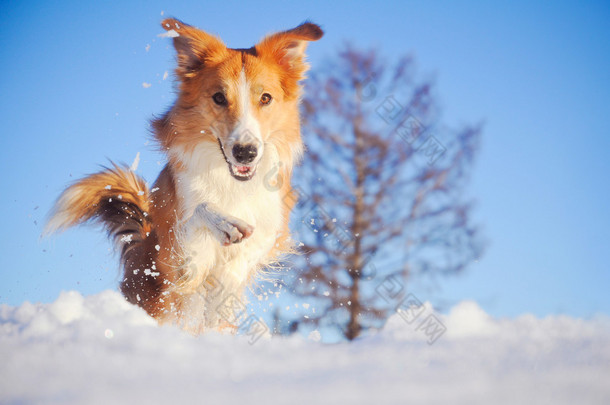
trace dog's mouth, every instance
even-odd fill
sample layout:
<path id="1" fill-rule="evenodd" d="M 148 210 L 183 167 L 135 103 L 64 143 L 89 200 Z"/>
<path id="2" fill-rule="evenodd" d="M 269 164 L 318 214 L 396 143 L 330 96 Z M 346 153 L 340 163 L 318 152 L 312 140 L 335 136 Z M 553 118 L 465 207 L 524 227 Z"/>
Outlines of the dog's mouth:
<path id="1" fill-rule="evenodd" d="M 256 168 L 247 166 L 237 166 L 227 162 L 229 165 L 229 169 L 232 176 L 238 180 L 243 181 L 249 180 L 255 175 Z"/>
<path id="2" fill-rule="evenodd" d="M 222 142 L 218 139 L 219 146 L 223 156 L 229 167 L 229 171 L 232 176 L 236 179 L 240 181 L 246 181 L 252 179 L 256 171 L 256 166 L 236 165 L 231 163 L 226 154 L 223 147 Z"/>

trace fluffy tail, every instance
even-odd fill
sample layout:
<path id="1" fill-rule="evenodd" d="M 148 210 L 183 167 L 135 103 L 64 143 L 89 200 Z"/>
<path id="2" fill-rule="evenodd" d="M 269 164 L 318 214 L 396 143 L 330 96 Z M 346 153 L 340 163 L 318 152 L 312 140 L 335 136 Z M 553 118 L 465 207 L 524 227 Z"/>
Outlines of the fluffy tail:
<path id="1" fill-rule="evenodd" d="M 146 238 L 152 227 L 152 222 L 148 215 L 150 202 L 150 193 L 144 180 L 125 167 L 120 167 L 114 164 L 114 168 L 106 168 L 102 171 L 79 180 L 64 191 L 58 199 L 51 214 L 45 229 L 44 234 L 61 231 L 78 224 L 95 221 L 103 225 L 118 246 L 122 246 L 121 257 L 130 249 Z"/>

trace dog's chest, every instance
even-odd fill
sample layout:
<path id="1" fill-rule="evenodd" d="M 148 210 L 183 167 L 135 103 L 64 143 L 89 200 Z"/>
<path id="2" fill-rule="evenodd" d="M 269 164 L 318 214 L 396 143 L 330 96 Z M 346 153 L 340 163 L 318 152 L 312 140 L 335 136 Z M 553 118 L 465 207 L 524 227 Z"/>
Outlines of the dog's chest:
<path id="1" fill-rule="evenodd" d="M 276 190 L 265 186 L 260 180 L 249 184 L 241 184 L 227 177 L 223 183 L 211 176 L 185 177 L 179 179 L 179 190 L 182 194 L 182 200 L 184 217 L 181 223 L 190 225 L 179 231 L 180 237 L 179 242 L 189 268 L 189 278 L 193 281 L 192 286 L 196 288 L 210 276 L 224 285 L 231 285 L 235 288 L 243 287 L 252 272 L 265 265 L 268 254 L 273 248 L 283 223 L 280 193 Z M 240 243 L 227 246 L 222 245 L 204 223 L 192 219 L 194 211 L 200 204 L 207 204 L 220 215 L 236 217 L 254 227 L 252 235 Z"/>

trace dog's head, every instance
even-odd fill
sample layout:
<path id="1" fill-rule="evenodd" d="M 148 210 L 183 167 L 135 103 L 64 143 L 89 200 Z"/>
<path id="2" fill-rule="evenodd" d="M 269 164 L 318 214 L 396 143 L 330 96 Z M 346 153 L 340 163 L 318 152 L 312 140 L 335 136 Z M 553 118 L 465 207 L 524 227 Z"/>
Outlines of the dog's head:
<path id="1" fill-rule="evenodd" d="M 173 39 L 178 61 L 176 72 L 179 83 L 179 95 L 176 104 L 164 118 L 155 122 L 158 137 L 163 147 L 169 150 L 178 145 L 184 150 L 193 150 L 202 142 L 217 142 L 217 153 L 222 155 L 228 166 L 229 173 L 236 179 L 243 181 L 250 180 L 255 174 L 257 166 L 264 154 L 266 146 L 274 145 L 282 161 L 290 165 L 303 152 L 299 127 L 298 104 L 300 93 L 300 83 L 307 69 L 304 52 L 308 42 L 318 40 L 324 34 L 318 25 L 305 23 L 293 29 L 268 36 L 255 46 L 248 49 L 230 49 L 217 37 L 174 19 L 167 19 L 162 22 L 163 27 Z"/>

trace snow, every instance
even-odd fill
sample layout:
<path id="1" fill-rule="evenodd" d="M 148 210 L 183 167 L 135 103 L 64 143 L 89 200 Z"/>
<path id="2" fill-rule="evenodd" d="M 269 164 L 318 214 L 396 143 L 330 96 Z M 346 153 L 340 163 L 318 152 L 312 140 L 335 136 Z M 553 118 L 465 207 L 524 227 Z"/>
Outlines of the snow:
<path id="1" fill-rule="evenodd" d="M 175 30 L 171 29 L 164 33 L 163 33 L 156 35 L 159 37 L 171 38 L 175 38 L 181 36 Z M 168 28 L 169 28 L 169 25 L 166 24 Z"/>
<path id="2" fill-rule="evenodd" d="M 309 338 L 295 335 L 289 338 L 222 335 L 214 332 L 196 338 L 170 326 L 160 327 L 140 309 L 129 304 L 115 290 L 85 297 L 77 292 L 63 292 L 55 302 L 48 304 L 24 303 L 16 307 L 0 304 L 0 403 L 92 404 L 111 403 L 151 403 L 304 404 L 327 403 L 373 404 L 542 404 L 610 404 L 610 318 L 601 316 L 586 320 L 561 315 L 540 319 L 528 314 L 512 319 L 496 319 L 487 314 L 474 302 L 466 301 L 458 304 L 445 315 L 433 312 L 446 330 L 432 344 L 420 320 L 427 315 L 405 317 L 405 313 L 394 315 L 382 330 L 352 342 L 330 345 L 321 343 L 320 331 L 309 332 Z"/>
<path id="3" fill-rule="evenodd" d="M 140 162 L 140 152 L 137 152 L 137 153 L 130 167 L 130 170 L 134 172 L 137 170 Z"/>

